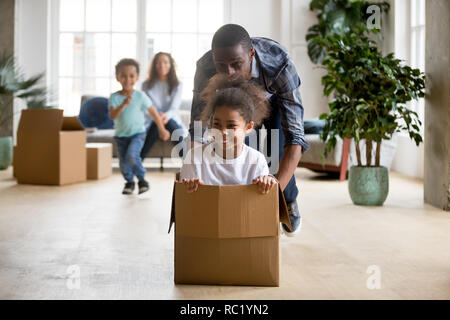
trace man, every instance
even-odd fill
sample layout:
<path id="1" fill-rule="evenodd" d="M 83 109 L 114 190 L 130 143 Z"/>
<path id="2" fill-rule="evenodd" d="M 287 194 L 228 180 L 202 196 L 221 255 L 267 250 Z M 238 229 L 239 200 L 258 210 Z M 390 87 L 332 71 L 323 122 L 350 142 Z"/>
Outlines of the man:
<path id="1" fill-rule="evenodd" d="M 279 135 L 279 141 L 272 142 L 270 132 L 267 136 L 269 150 L 273 150 L 269 145 L 278 143 L 278 149 L 280 162 L 275 176 L 278 180 L 285 197 L 290 215 L 291 224 L 294 230 L 292 232 L 283 224 L 284 233 L 291 236 L 301 229 L 301 217 L 296 200 L 298 193 L 295 180 L 294 173 L 302 154 L 308 147 L 304 137 L 303 116 L 303 108 L 299 88 L 301 82 L 294 65 L 285 49 L 276 42 L 265 38 L 251 38 L 244 28 L 235 24 L 227 24 L 218 29 L 214 35 L 212 42 L 212 49 L 198 60 L 194 83 L 194 93 L 191 111 L 190 136 L 194 141 L 203 142 L 203 131 L 207 126 L 203 123 L 202 130 L 194 130 L 194 122 L 199 121 L 204 104 L 201 98 L 201 93 L 210 78 L 217 73 L 228 74 L 240 73 L 261 86 L 266 92 L 272 108 L 270 116 L 262 123 L 266 129 L 281 129 Z"/>

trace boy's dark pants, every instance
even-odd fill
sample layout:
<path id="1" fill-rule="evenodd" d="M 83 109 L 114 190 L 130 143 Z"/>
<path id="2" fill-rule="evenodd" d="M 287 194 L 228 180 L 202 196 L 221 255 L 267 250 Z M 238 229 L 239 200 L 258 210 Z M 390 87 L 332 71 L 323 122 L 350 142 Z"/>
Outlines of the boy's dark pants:
<path id="1" fill-rule="evenodd" d="M 142 164 L 142 161 L 140 155 L 145 138 L 146 134 L 147 133 L 143 132 L 127 137 L 119 137 L 115 136 L 114 139 L 116 143 L 120 164 L 120 169 L 123 176 L 127 182 L 134 182 L 134 176 L 136 176 L 140 182 L 145 179 L 145 169 Z"/>

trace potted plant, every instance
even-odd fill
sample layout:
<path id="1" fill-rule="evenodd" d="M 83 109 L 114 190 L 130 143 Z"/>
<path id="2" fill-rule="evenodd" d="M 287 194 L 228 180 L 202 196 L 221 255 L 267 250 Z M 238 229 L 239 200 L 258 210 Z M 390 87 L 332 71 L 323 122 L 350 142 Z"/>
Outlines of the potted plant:
<path id="1" fill-rule="evenodd" d="M 46 108 L 46 92 L 45 88 L 36 86 L 43 76 L 41 73 L 26 80 L 23 74 L 16 64 L 14 57 L 4 53 L 0 55 L 0 170 L 4 170 L 11 164 L 12 156 L 12 144 L 11 129 L 6 126 L 10 122 L 14 115 L 13 106 L 12 106 L 14 98 L 19 98 L 25 100 L 28 108 Z"/>
<path id="2" fill-rule="evenodd" d="M 312 62 L 319 65 L 327 56 L 327 50 L 318 40 L 333 34 L 345 35 L 360 29 L 365 29 L 375 35 L 381 36 L 380 30 L 375 28 L 367 29 L 367 22 L 370 16 L 367 9 L 374 4 L 380 9 L 380 13 L 389 11 L 390 6 L 388 2 L 384 1 L 347 0 L 311 0 L 309 8 L 316 13 L 317 23 L 310 27 L 306 36 L 308 53 Z"/>
<path id="3" fill-rule="evenodd" d="M 322 77 L 322 82 L 325 96 L 333 95 L 333 100 L 329 104 L 330 112 L 321 115 L 320 119 L 327 120 L 321 137 L 326 143 L 326 153 L 333 149 L 336 144 L 337 137 L 346 138 L 353 138 L 355 142 L 357 165 L 350 168 L 349 175 L 349 190 L 353 203 L 361 205 L 383 205 L 388 193 L 388 171 L 386 167 L 380 166 L 380 153 L 382 140 L 390 140 L 395 132 L 406 131 L 418 146 L 422 140 L 420 129 L 421 123 L 416 112 L 409 109 L 405 104 L 413 99 L 424 97 L 425 77 L 421 71 L 403 64 L 401 60 L 396 59 L 392 53 L 384 56 L 377 47 L 374 41 L 368 38 L 367 31 L 362 28 L 355 32 L 344 34 L 334 34 L 315 39 L 326 51 L 327 55 L 322 61 L 322 66 L 328 73 Z M 360 140 L 366 144 L 365 164 L 360 149 Z M 373 148 L 375 148 L 375 155 L 373 160 Z"/>

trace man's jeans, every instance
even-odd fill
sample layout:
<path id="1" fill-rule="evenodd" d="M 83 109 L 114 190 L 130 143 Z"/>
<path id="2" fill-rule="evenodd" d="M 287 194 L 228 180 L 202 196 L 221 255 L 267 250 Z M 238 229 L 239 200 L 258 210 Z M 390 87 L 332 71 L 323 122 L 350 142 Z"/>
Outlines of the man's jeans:
<path id="1" fill-rule="evenodd" d="M 279 107 L 275 105 L 272 107 L 272 111 L 269 117 L 263 121 L 263 125 L 268 131 L 266 136 L 267 142 L 267 155 L 265 155 L 269 157 L 272 155 L 270 153 L 272 149 L 276 152 L 276 141 L 274 146 L 272 146 L 271 135 L 269 129 L 279 129 L 278 154 L 279 152 L 278 164 L 281 159 L 283 154 L 284 148 L 284 137 L 283 133 L 281 129 L 281 121 Z M 288 184 L 283 192 L 287 205 L 295 201 L 298 195 L 298 189 L 296 183 L 295 176 L 293 175 L 290 180 Z M 263 141 L 260 141 L 260 128 L 254 127 L 257 135 L 257 141 L 258 151 L 260 148 L 260 146 Z M 249 146 L 249 139 L 250 138 L 246 137 L 245 142 Z M 278 166 L 274 169 L 270 167 L 270 171 L 274 170 L 278 171 Z"/>
<path id="2" fill-rule="evenodd" d="M 141 158 L 144 159 L 147 154 L 159 137 L 159 134 L 157 126 L 154 120 L 151 124 L 146 137 L 144 145 L 141 152 Z M 183 128 L 174 120 L 172 119 L 168 119 L 170 120 L 166 123 L 165 128 L 169 131 L 171 135 L 175 130 Z M 184 140 L 183 136 L 179 136 L 178 143 L 184 143 L 183 140 Z M 183 147 L 180 151 L 180 157 L 182 157 L 182 154 L 184 149 Z"/>
<path id="3" fill-rule="evenodd" d="M 145 168 L 143 167 L 140 155 L 145 139 L 147 133 L 143 132 L 127 137 L 119 137 L 115 136 L 114 139 L 116 143 L 120 164 L 120 169 L 123 176 L 127 182 L 134 182 L 134 176 L 136 176 L 139 181 L 144 180 L 145 176 Z"/>

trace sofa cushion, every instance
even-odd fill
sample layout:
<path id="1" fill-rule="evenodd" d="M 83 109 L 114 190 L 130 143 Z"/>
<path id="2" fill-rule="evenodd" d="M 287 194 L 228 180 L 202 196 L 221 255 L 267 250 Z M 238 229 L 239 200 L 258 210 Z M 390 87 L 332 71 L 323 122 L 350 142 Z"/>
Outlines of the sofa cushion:
<path id="1" fill-rule="evenodd" d="M 315 119 L 304 120 L 304 130 L 305 134 L 318 134 L 322 133 L 324 127 L 326 123 L 326 121 L 325 120 L 321 120 L 317 118 Z"/>
<path id="2" fill-rule="evenodd" d="M 95 97 L 85 101 L 80 108 L 79 119 L 82 125 L 86 128 L 108 129 L 112 129 L 114 126 L 114 122 L 110 119 L 109 115 L 108 104 L 108 99 L 103 97 Z"/>
<path id="3" fill-rule="evenodd" d="M 329 153 L 327 157 L 323 159 L 323 153 L 325 148 L 325 144 L 320 138 L 319 134 L 306 134 L 305 138 L 309 145 L 308 150 L 302 154 L 301 161 L 299 161 L 303 163 L 320 164 L 332 166 L 338 166 L 341 164 L 342 152 L 342 148 L 343 142 L 341 138 L 337 138 L 336 146 L 334 150 Z"/>

